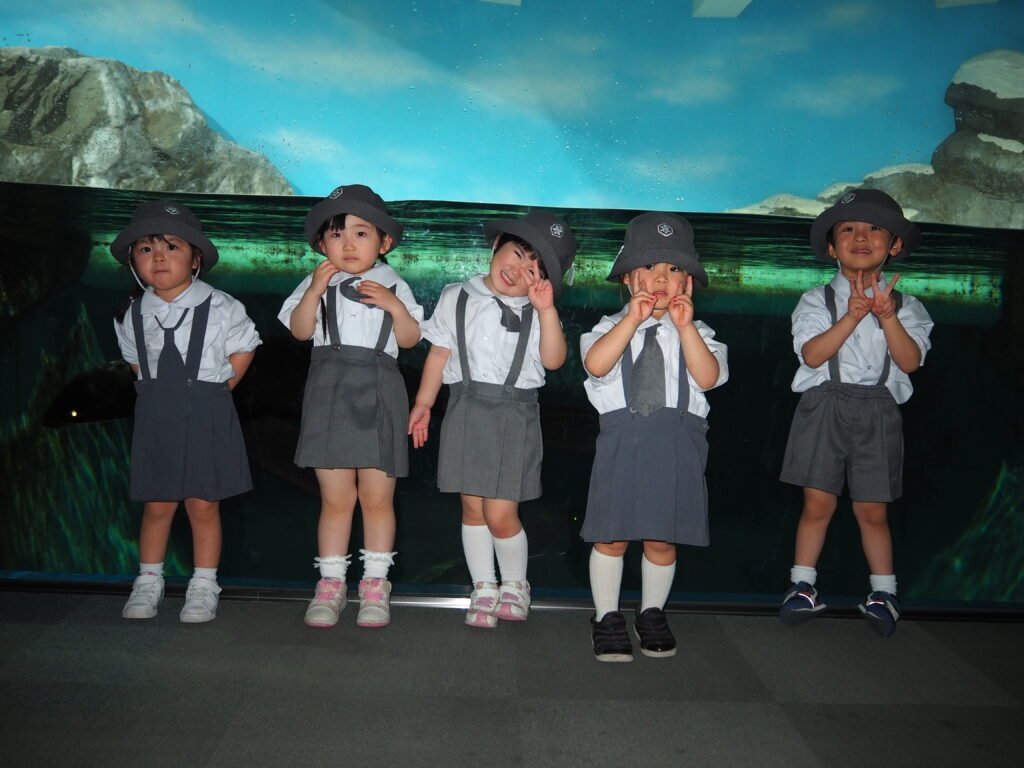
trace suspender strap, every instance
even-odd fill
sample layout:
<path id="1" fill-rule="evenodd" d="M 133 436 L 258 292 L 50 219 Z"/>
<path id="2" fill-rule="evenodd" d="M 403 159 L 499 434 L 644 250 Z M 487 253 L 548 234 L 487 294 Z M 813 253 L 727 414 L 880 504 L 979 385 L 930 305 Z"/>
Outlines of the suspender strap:
<path id="1" fill-rule="evenodd" d="M 824 287 L 826 304 L 833 327 L 837 322 L 837 310 L 835 292 L 831 284 L 826 284 Z M 829 379 L 838 383 L 841 381 L 838 358 L 839 351 L 828 360 Z M 887 351 L 883 364 L 881 373 L 877 385 L 884 385 L 888 378 L 891 370 L 891 356 Z M 903 298 L 899 291 L 893 290 L 891 294 L 895 303 L 897 312 L 902 308 Z M 880 322 L 876 316 L 874 320 L 880 329 Z"/>
<path id="2" fill-rule="evenodd" d="M 385 348 L 392 331 L 393 325 L 393 317 L 389 312 L 382 310 L 383 319 L 377 341 L 374 348 L 377 353 L 383 352 Z M 392 293 L 396 293 L 397 284 L 388 288 Z"/>
<path id="3" fill-rule="evenodd" d="M 208 298 L 195 308 L 193 316 L 188 349 L 185 365 L 186 378 L 190 380 L 198 380 L 198 377 L 202 355 L 205 344 L 205 338 L 212 298 L 212 293 Z"/>
<path id="4" fill-rule="evenodd" d="M 152 379 L 148 363 L 148 356 L 145 345 L 145 338 L 141 313 L 141 302 L 140 298 L 136 298 L 131 305 L 131 313 L 135 339 L 138 361 L 143 380 L 147 380 Z"/>
<path id="5" fill-rule="evenodd" d="M 321 301 L 321 319 L 325 337 L 329 338 L 331 346 L 341 346 L 337 315 L 337 301 L 338 291 L 336 287 L 329 287 Z M 390 313 L 382 310 L 383 318 L 381 328 L 374 348 L 375 352 L 384 352 L 393 328 L 393 319 Z M 397 293 L 397 284 L 388 288 L 393 293 Z"/>
<path id="6" fill-rule="evenodd" d="M 532 305 L 527 305 L 523 310 L 520 331 L 512 362 L 504 383 L 505 386 L 514 386 L 521 372 L 529 339 L 534 314 Z M 466 307 L 469 296 L 463 287 L 458 297 L 456 307 L 456 333 L 460 365 L 464 382 L 472 381 L 472 375 L 470 370 L 465 328 L 466 322 Z"/>
<path id="7" fill-rule="evenodd" d="M 689 385 L 684 351 L 680 343 L 679 350 L 679 361 L 677 407 L 680 410 L 688 410 L 690 396 Z M 628 407 L 631 395 L 632 376 L 634 362 L 632 352 L 632 342 L 630 342 L 624 351 L 621 366 L 621 376 L 625 401 Z"/>

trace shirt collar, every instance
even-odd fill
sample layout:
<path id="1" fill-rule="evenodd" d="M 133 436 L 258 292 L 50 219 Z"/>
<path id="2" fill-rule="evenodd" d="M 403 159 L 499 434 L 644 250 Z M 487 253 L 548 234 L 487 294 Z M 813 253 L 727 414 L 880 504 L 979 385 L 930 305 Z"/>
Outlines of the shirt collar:
<path id="1" fill-rule="evenodd" d="M 143 314 L 151 314 L 159 309 L 173 306 L 185 309 L 197 307 L 211 295 L 213 290 L 211 286 L 200 279 L 196 279 L 189 287 L 170 302 L 163 300 L 154 293 L 152 286 L 148 286 L 141 299 L 140 309 Z"/>
<path id="2" fill-rule="evenodd" d="M 332 287 L 336 286 L 345 280 L 354 277 L 358 277 L 360 281 L 365 280 L 372 280 L 376 282 L 382 282 L 391 271 L 390 267 L 382 262 L 378 261 L 368 270 L 358 275 L 354 275 L 341 270 L 330 277 L 328 285 Z"/>
<path id="3" fill-rule="evenodd" d="M 523 309 L 529 302 L 529 296 L 512 297 L 500 295 L 490 290 L 484 282 L 485 274 L 480 274 L 472 277 L 463 284 L 470 297 L 487 299 L 496 298 L 504 304 L 514 309 Z"/>

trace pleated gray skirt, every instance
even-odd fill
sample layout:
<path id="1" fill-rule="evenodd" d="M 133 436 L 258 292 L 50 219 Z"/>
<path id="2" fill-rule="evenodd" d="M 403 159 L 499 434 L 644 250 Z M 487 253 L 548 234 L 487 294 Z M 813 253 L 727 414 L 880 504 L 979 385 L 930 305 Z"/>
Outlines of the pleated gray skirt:
<path id="1" fill-rule="evenodd" d="M 407 430 L 409 403 L 404 381 L 392 356 L 364 347 L 341 345 L 314 347 L 304 393 L 299 440 L 294 461 L 300 467 L 327 468 L 374 468 L 382 470 L 390 477 L 405 477 L 408 473 L 408 443 Z"/>
<path id="2" fill-rule="evenodd" d="M 137 395 L 131 455 L 130 496 L 135 501 L 177 501 L 194 498 L 216 501 L 246 492 L 253 487 L 245 444 L 230 389 L 226 382 L 218 383 L 200 381 L 172 383 L 151 379 L 135 381 Z"/>
<path id="3" fill-rule="evenodd" d="M 543 448 L 536 389 L 528 390 L 476 381 L 452 385 L 447 412 L 442 423 L 439 450 L 438 485 L 441 492 L 457 492 L 470 495 L 524 502 L 541 496 L 541 467 Z"/>
<path id="4" fill-rule="evenodd" d="M 708 454 L 707 421 L 689 412 L 671 408 L 662 408 L 644 417 L 625 408 L 601 415 L 594 462 L 591 475 L 586 513 L 580 536 L 587 542 L 653 540 L 700 546 L 709 544 L 707 492 L 705 474 Z"/>

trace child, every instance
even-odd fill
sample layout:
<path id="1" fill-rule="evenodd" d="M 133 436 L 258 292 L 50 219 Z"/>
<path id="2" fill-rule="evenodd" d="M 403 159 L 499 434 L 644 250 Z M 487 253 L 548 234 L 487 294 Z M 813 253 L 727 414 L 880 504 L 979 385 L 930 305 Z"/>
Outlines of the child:
<path id="1" fill-rule="evenodd" d="M 838 269 L 831 282 L 804 293 L 792 315 L 794 349 L 801 363 L 791 387 L 802 394 L 792 423 L 780 479 L 804 488 L 804 505 L 796 536 L 795 563 L 791 572 L 791 584 L 780 609 L 780 618 L 790 626 L 802 623 L 824 609 L 815 587 L 817 561 L 844 482 L 848 485 L 870 572 L 871 593 L 858 608 L 882 637 L 894 633 L 899 615 L 890 533 L 887 522 L 887 503 L 901 496 L 903 457 L 902 419 L 897 405 L 908 401 L 913 389 L 907 376 L 923 364 L 933 323 L 919 301 L 894 290 L 899 274 L 886 283 L 882 270 L 889 259 L 907 255 L 919 245 L 920 230 L 905 218 L 899 205 L 883 191 L 857 188 L 821 214 L 812 225 L 810 239 L 818 261 L 836 260 Z"/>
<path id="2" fill-rule="evenodd" d="M 407 437 L 404 430 L 409 398 L 397 364 L 398 349 L 413 347 L 420 339 L 419 322 L 424 316 L 407 283 L 383 259 L 400 241 L 403 227 L 390 216 L 382 199 L 366 185 L 339 186 L 313 207 L 305 219 L 305 239 L 324 259 L 287 298 L 278 317 L 298 341 L 313 340 L 312 358 L 304 394 L 300 436 L 295 458 L 297 466 L 314 468 L 322 496 L 316 564 L 321 576 L 304 618 L 306 625 L 319 628 L 334 626 L 347 602 L 346 574 L 349 563 L 349 539 L 356 500 L 360 505 L 364 524 L 363 577 L 359 583 L 358 627 L 383 627 L 390 622 L 388 571 L 393 562 L 396 524 L 394 506 L 396 478 L 408 475 Z"/>
<path id="3" fill-rule="evenodd" d="M 474 627 L 494 628 L 498 619 L 526 621 L 530 604 L 530 587 L 526 577 L 528 551 L 527 539 L 518 515 L 518 503 L 541 496 L 542 441 L 536 392 L 544 383 L 546 370 L 557 370 L 567 358 L 567 345 L 555 304 L 561 294 L 563 274 L 570 269 L 576 252 L 576 239 L 565 221 L 549 213 L 535 210 L 520 218 L 489 222 L 484 231 L 493 248 L 489 271 L 443 289 L 431 319 L 423 327 L 423 336 L 432 343 L 408 426 L 415 448 L 426 443 L 431 409 L 443 382 L 450 385 L 450 400 L 441 428 L 438 477 L 440 491 L 461 493 L 463 546 L 473 585 L 465 623 Z M 494 564 L 496 555 L 501 575 L 500 590 Z"/>
<path id="4" fill-rule="evenodd" d="M 140 571 L 121 616 L 127 619 L 153 618 L 164 593 L 163 568 L 171 524 L 182 499 L 192 528 L 195 569 L 180 616 L 181 622 L 198 623 L 215 619 L 220 590 L 216 580 L 222 540 L 218 501 L 250 490 L 252 485 L 245 446 L 231 393 L 249 367 L 260 339 L 242 304 L 197 278 L 215 267 L 220 254 L 203 232 L 201 223 L 186 206 L 166 200 L 140 204 L 128 226 L 115 239 L 109 248 L 115 259 L 128 266 L 143 290 L 114 322 L 121 353 L 138 377 L 132 449 L 130 491 L 132 500 L 144 501 L 139 547 Z"/>
<path id="5" fill-rule="evenodd" d="M 605 317 L 581 339 L 581 350 L 588 377 L 584 384 L 589 399 L 601 416 L 582 538 L 594 544 L 590 560 L 590 578 L 595 607 L 591 633 L 596 660 L 607 662 L 631 662 L 632 650 L 623 615 L 618 610 L 624 556 L 630 540 L 643 540 L 642 603 L 637 609 L 634 627 L 642 652 L 649 657 L 673 657 L 677 648 L 663 610 L 674 580 L 677 544 L 708 545 L 707 495 L 704 475 L 708 453 L 705 391 L 723 384 L 728 379 L 727 348 L 703 322 L 694 320 L 693 289 L 709 282 L 694 245 L 692 228 L 685 219 L 671 214 L 651 212 L 638 215 L 628 225 L 625 240 L 607 279 L 626 285 L 631 299 L 619 313 Z"/>

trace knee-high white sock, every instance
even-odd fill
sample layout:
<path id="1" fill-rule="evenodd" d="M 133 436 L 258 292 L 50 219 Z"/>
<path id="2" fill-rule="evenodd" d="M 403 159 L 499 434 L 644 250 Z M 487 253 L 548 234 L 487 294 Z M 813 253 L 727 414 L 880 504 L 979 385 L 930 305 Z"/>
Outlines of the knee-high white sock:
<path id="1" fill-rule="evenodd" d="M 493 538 L 495 551 L 502 582 L 522 582 L 526 581 L 528 558 L 528 541 L 525 530 L 521 529 L 517 534 L 507 538 Z"/>
<path id="2" fill-rule="evenodd" d="M 495 549 L 492 536 L 486 524 L 476 525 L 462 524 L 462 541 L 466 560 L 471 579 L 474 584 L 480 582 L 493 583 L 497 582 L 494 563 Z"/>
<path id="3" fill-rule="evenodd" d="M 662 566 L 652 563 L 644 556 L 641 563 L 642 588 L 641 611 L 654 607 L 662 610 L 668 599 L 676 570 L 676 563 Z"/>
<path id="4" fill-rule="evenodd" d="M 592 548 L 589 565 L 591 588 L 595 606 L 596 621 L 600 621 L 608 612 L 619 611 L 619 597 L 624 564 L 623 557 L 614 557 L 603 554 Z"/>

